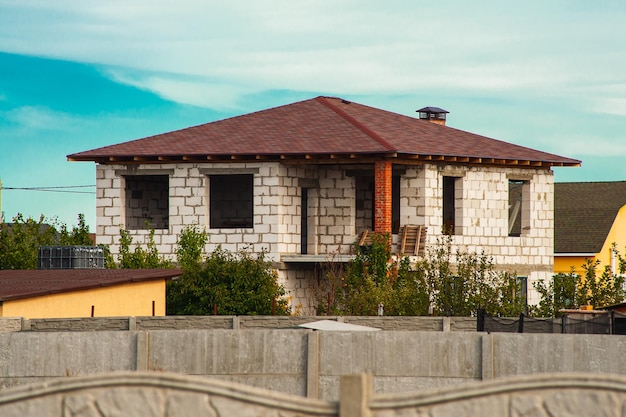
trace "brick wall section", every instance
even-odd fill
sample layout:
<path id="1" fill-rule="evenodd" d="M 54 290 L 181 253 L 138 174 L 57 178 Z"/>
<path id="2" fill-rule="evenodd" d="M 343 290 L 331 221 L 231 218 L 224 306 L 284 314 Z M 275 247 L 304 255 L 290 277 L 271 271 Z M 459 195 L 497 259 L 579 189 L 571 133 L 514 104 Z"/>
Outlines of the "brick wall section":
<path id="1" fill-rule="evenodd" d="M 374 201 L 375 209 L 374 228 L 377 233 L 387 233 L 391 236 L 392 228 L 392 163 L 389 161 L 377 161 L 375 164 L 375 170 L 374 174 L 375 186 Z"/>

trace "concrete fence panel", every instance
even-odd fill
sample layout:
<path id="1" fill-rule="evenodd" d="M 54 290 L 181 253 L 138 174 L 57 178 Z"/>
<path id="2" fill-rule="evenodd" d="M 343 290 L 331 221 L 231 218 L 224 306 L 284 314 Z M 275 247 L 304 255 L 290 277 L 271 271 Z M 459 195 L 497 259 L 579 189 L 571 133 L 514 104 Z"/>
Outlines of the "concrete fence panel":
<path id="1" fill-rule="evenodd" d="M 176 374 L 154 373 L 123 373 L 64 379 L 46 384 L 37 384 L 0 392 L 0 415 L 4 417 L 22 417 L 26 416 L 47 417 L 90 416 L 111 417 L 115 416 L 138 417 L 243 416 L 324 417 L 338 417 L 338 407 L 336 403 L 314 400 L 227 382 Z"/>
<path id="2" fill-rule="evenodd" d="M 315 331 L 296 328 L 281 329 L 220 329 L 93 331 L 24 331 L 0 333 L 0 389 L 36 382 L 117 371 L 147 371 L 170 372 L 237 382 L 290 394 L 330 400 L 339 399 L 341 377 L 363 373 L 372 374 L 373 393 L 384 394 L 470 384 L 477 381 L 497 381 L 501 378 L 548 373 L 626 374 L 626 337 L 617 335 L 525 334 L 431 331 L 381 331 L 373 332 Z"/>
<path id="3" fill-rule="evenodd" d="M 320 334 L 320 379 L 321 398 L 335 398 L 339 390 L 339 381 L 341 376 L 366 372 L 374 375 L 375 392 L 395 392 L 466 383 L 481 379 L 481 334 L 458 334 L 435 332 L 417 332 L 399 331 L 397 332 L 326 332 Z"/>
<path id="4" fill-rule="evenodd" d="M 308 330 L 249 330 L 245 331 L 207 330 L 184 331 L 162 331 L 149 333 L 149 361 L 148 369 L 206 376 L 262 387 L 297 395 L 306 395 L 307 339 Z"/>
<path id="5" fill-rule="evenodd" d="M 626 359 L 620 352 L 626 352 L 626 337 L 622 336 L 608 335 L 547 334 L 515 334 L 493 333 L 493 374 L 495 378 L 517 375 L 556 372 L 580 372 L 626 374 Z"/>
<path id="6" fill-rule="evenodd" d="M 578 374 L 545 374 L 502 379 L 498 381 L 399 394 L 374 394 L 372 376 L 368 374 L 342 376 L 339 401 L 323 401 L 295 396 L 224 381 L 162 372 L 120 373 L 62 379 L 44 384 L 33 384 L 0 392 L 0 414 L 4 417 L 31 416 L 46 417 L 87 416 L 111 417 L 123 415 L 128 417 L 229 416 L 336 417 L 388 417 L 392 416 L 415 417 L 487 417 L 560 416 L 577 417 L 600 416 L 614 417 L 623 416 L 626 409 L 626 380 L 623 376 Z"/>
<path id="7" fill-rule="evenodd" d="M 66 332 L 46 333 L 20 332 L 0 334 L 0 387 L 18 385 L 35 381 L 86 375 L 106 372 L 136 370 L 136 334 L 125 332 Z"/>

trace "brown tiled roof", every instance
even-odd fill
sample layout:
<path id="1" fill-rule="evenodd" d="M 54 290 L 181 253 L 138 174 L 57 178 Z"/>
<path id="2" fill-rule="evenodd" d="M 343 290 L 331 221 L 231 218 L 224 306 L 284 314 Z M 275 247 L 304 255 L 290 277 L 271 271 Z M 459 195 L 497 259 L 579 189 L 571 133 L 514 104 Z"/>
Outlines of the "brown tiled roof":
<path id="1" fill-rule="evenodd" d="M 91 289 L 135 282 L 142 282 L 154 280 L 171 279 L 180 276 L 183 272 L 179 269 L 60 269 L 56 270 L 0 270 L 0 301 L 6 301 L 27 298 L 44 295 Z"/>
<path id="2" fill-rule="evenodd" d="M 339 98 L 319 97 L 312 99 L 137 140 L 68 155 L 70 161 L 95 161 L 101 163 L 228 160 L 247 159 L 261 160 L 320 159 L 357 159 L 374 155 L 387 157 L 468 163 L 499 164 L 538 166 L 578 166 L 580 161 L 543 152 L 398 114 L 347 101 Z"/>
<path id="3" fill-rule="evenodd" d="M 620 208 L 626 205 L 626 181 L 619 182 L 585 182 L 555 183 L 555 207 L 554 211 L 555 225 L 555 253 L 598 253 L 602 248 Z"/>

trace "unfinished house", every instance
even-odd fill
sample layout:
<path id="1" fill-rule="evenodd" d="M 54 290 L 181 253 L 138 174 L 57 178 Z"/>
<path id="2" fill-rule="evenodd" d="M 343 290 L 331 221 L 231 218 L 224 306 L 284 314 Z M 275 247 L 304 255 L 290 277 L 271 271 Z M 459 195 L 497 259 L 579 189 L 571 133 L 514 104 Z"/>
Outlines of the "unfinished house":
<path id="1" fill-rule="evenodd" d="M 553 166 L 578 166 L 580 161 L 503 142 L 445 126 L 446 110 L 428 107 L 419 110 L 413 118 L 337 98 L 319 97 L 312 99 L 155 136 L 69 155 L 71 161 L 94 161 L 97 165 L 97 243 L 110 245 L 113 253 L 117 252 L 120 229 L 127 229 L 138 243 L 154 228 L 159 252 L 173 257 L 178 235 L 185 226 L 198 225 L 209 232 L 208 252 L 218 245 L 233 251 L 248 247 L 257 250 L 266 249 L 296 306 L 302 304 L 306 314 L 316 264 L 345 260 L 358 240 L 367 238 L 366 231 L 392 233 L 394 252 L 418 255 L 434 243 L 444 230 L 452 233 L 454 246 L 491 255 L 498 266 L 530 281 L 551 277 L 553 269 Z"/>

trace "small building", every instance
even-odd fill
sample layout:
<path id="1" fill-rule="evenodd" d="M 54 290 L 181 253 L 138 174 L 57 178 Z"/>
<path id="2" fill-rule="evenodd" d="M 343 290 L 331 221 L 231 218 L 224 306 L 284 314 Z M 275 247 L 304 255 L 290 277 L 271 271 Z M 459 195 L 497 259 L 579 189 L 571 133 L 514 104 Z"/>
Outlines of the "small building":
<path id="1" fill-rule="evenodd" d="M 428 231 L 425 242 L 427 250 L 445 233 L 451 233 L 453 248 L 486 253 L 503 270 L 515 272 L 532 289 L 531 281 L 550 278 L 553 271 L 553 167 L 580 166 L 579 161 L 448 127 L 446 121 L 447 111 L 436 107 L 420 108 L 418 117 L 401 115 L 334 97 L 320 97 L 159 135 L 68 155 L 70 161 L 91 161 L 96 163 L 96 243 L 108 245 L 114 255 L 119 251 L 118 238 L 123 228 L 137 241 L 143 241 L 153 229 L 158 253 L 173 257 L 178 236 L 186 226 L 198 225 L 209 233 L 208 253 L 218 246 L 236 252 L 244 248 L 265 252 L 274 263 L 295 307 L 301 305 L 305 314 L 313 313 L 315 303 L 311 291 L 319 277 L 319 264 L 347 259 L 355 243 L 368 230 L 392 235 L 394 253 L 406 253 L 401 236 L 407 231 Z M 411 254 L 422 255 L 415 244 Z M 539 301 L 530 294 L 529 303 Z"/>
<path id="2" fill-rule="evenodd" d="M 584 275 L 583 265 L 587 259 L 600 261 L 601 268 L 608 264 L 615 273 L 619 267 L 613 249 L 613 245 L 623 256 L 626 249 L 626 181 L 616 181 L 612 182 L 579 182 L 555 183 L 554 221 L 554 273 L 569 273 L 572 268 L 578 275 Z"/>
<path id="3" fill-rule="evenodd" d="M 129 316 L 165 316 L 166 281 L 182 275 L 181 269 L 57 269 L 55 270 L 0 270 L 0 317 L 51 318 Z"/>

